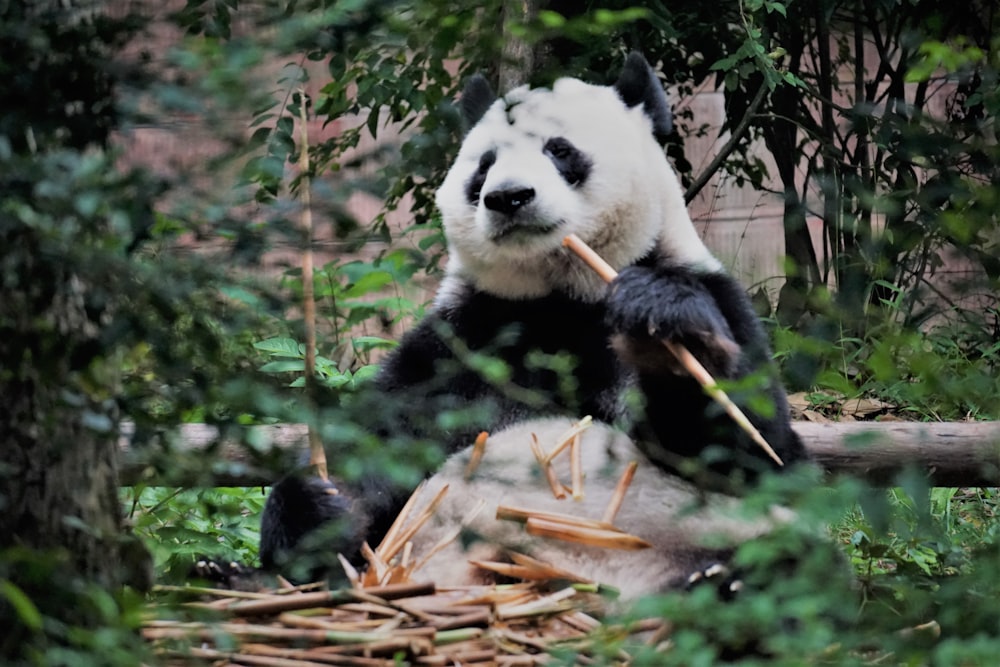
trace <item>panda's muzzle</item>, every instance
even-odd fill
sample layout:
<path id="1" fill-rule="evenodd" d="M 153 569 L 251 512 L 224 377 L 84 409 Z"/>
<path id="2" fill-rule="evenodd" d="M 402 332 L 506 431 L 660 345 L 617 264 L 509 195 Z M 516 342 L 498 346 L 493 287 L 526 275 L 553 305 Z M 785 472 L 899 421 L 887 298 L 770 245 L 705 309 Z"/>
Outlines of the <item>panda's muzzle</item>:
<path id="1" fill-rule="evenodd" d="M 535 215 L 531 206 L 537 195 L 532 187 L 505 185 L 492 190 L 484 195 L 483 204 L 492 213 L 489 217 L 489 239 L 495 242 L 504 240 L 545 235 L 554 230 L 558 225 Z"/>
<path id="2" fill-rule="evenodd" d="M 488 209 L 508 216 L 512 216 L 525 206 L 533 201 L 535 197 L 535 188 L 516 186 L 514 187 L 502 187 L 487 193 L 484 197 L 484 204 Z"/>

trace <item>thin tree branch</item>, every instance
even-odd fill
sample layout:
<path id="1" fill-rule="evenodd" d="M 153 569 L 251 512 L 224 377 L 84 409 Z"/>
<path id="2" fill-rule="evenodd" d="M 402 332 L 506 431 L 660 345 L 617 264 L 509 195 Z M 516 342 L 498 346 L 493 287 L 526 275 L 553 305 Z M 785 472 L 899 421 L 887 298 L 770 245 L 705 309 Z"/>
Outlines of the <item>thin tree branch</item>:
<path id="1" fill-rule="evenodd" d="M 752 118 L 756 113 L 762 102 L 767 91 L 767 86 L 762 83 L 740 122 L 733 131 L 729 139 L 716 155 L 711 162 L 686 191 L 684 196 L 685 202 L 689 204 L 707 184 L 711 178 L 720 168 L 723 163 L 735 149 L 737 145 L 749 127 Z"/>

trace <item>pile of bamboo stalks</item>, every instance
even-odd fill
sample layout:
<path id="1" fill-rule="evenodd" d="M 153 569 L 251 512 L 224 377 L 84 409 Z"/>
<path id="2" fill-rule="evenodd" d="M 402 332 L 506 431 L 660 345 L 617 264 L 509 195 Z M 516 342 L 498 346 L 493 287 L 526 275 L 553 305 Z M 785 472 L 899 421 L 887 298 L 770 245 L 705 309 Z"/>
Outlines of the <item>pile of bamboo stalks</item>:
<path id="1" fill-rule="evenodd" d="M 550 592 L 548 587 L 535 582 L 498 586 L 477 586 L 438 590 L 430 583 L 411 583 L 330 591 L 304 587 L 292 587 L 271 592 L 252 593 L 187 587 L 179 590 L 198 595 L 199 601 L 186 603 L 190 611 L 213 617 L 207 621 L 149 620 L 142 631 L 168 665 L 212 664 L 217 665 L 269 665 L 273 667 L 431 665 L 498 665 L 509 666 L 546 664 L 549 652 L 560 647 L 573 651 L 583 664 L 594 645 L 592 633 L 601 623 L 586 611 L 596 602 L 588 587 L 565 585 Z M 647 642 L 662 640 L 662 622 L 649 621 L 614 630 L 616 635 L 643 633 Z"/>

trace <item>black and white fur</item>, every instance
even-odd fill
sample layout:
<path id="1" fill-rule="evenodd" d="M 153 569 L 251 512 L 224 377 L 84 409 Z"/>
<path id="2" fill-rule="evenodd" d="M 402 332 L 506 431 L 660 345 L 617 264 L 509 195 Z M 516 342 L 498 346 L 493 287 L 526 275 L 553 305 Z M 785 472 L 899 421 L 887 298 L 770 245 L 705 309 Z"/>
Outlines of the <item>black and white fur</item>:
<path id="1" fill-rule="evenodd" d="M 748 410 L 745 392 L 735 397 L 788 467 L 805 457 L 802 446 L 790 427 L 786 397 L 771 369 L 767 340 L 744 292 L 702 243 L 688 215 L 677 178 L 656 138 L 670 132 L 670 111 L 661 85 L 642 56 L 631 54 L 614 86 L 598 86 L 567 78 L 546 89 L 519 88 L 498 100 L 482 77 L 469 81 L 460 104 L 471 129 L 436 196 L 450 250 L 446 274 L 429 315 L 407 334 L 379 372 L 369 399 L 401 407 L 400 418 L 378 428 L 386 438 L 401 427 L 437 440 L 453 458 L 432 478 L 431 485 L 452 484 L 436 525 L 419 534 L 416 555 L 454 522 L 469 521 L 468 511 L 480 497 L 491 505 L 468 524 L 492 557 L 502 557 L 501 548 L 521 548 L 555 565 L 619 586 L 628 596 L 681 584 L 726 556 L 735 544 L 760 533 L 762 526 L 743 523 L 732 511 L 733 498 L 714 496 L 706 505 L 703 488 L 738 490 L 775 465 L 705 394 L 660 343 L 661 338 L 681 342 L 719 379 L 755 377 L 754 389 L 769 398 L 772 409 L 765 415 Z M 411 490 L 388 483 L 375 472 L 329 496 L 319 480 L 291 475 L 274 487 L 263 516 L 261 555 L 265 567 L 281 566 L 320 523 L 342 528 L 323 547 L 352 556 L 363 539 L 377 544 Z M 618 526 L 655 544 L 653 549 L 631 554 L 527 538 L 519 526 L 493 520 L 495 504 L 520 505 L 598 518 L 623 466 L 636 457 L 641 466 Z M 531 456 L 528 440 L 533 432 L 542 440 L 586 414 L 598 422 L 584 440 L 586 501 L 555 501 Z M 493 408 L 486 422 L 467 429 L 434 431 L 405 410 L 426 414 L 428 400 L 444 407 L 483 404 Z M 562 244 L 566 234 L 576 233 L 621 273 L 610 287 Z M 427 565 L 426 574 L 442 585 L 472 578 L 456 546 Z M 491 433 L 483 463 L 468 483 L 461 479 L 467 448 L 480 429 Z M 503 360 L 510 372 L 502 384 L 489 379 L 463 361 L 479 351 Z M 534 352 L 569 355 L 575 362 L 571 382 L 528 361 Z"/>

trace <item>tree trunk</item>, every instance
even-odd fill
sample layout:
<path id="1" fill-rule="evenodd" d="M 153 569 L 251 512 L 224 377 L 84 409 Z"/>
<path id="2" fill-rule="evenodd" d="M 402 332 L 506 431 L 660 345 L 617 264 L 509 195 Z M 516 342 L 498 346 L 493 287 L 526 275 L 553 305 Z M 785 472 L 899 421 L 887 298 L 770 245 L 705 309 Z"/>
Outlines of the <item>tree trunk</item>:
<path id="1" fill-rule="evenodd" d="M 16 343 L 0 342 L 0 354 L 7 371 L 0 374 L 0 394 L 4 410 L 0 410 L 0 451 L 3 509 L 0 513 L 0 548 L 21 547 L 43 551 L 61 550 L 74 573 L 105 586 L 114 586 L 122 581 L 119 553 L 121 509 L 118 497 L 118 451 L 116 430 L 108 409 L 94 403 L 75 385 L 69 357 L 77 347 L 63 340 L 64 358 L 53 357 L 57 350 L 43 342 L 29 348 L 17 359 Z M 39 318 L 21 317 L 21 324 L 38 326 L 40 320 L 58 324 L 52 328 L 61 329 L 69 323 L 83 324 L 85 316 L 70 301 L 56 298 L 47 313 Z M 41 352 L 50 355 L 41 363 L 34 362 Z M 10 321 L 10 311 L 3 307 L 0 314 Z M 38 332 L 22 331 L 25 339 Z M 14 296 L 11 300 L 28 306 Z"/>
<path id="2" fill-rule="evenodd" d="M 507 21 L 527 22 L 535 17 L 541 4 L 540 0 L 505 0 L 501 14 L 502 28 L 504 35 L 503 45 L 498 72 L 498 89 L 502 95 L 518 86 L 528 83 L 535 68 L 535 45 L 511 34 L 506 28 Z"/>

